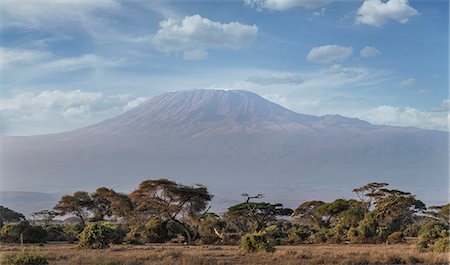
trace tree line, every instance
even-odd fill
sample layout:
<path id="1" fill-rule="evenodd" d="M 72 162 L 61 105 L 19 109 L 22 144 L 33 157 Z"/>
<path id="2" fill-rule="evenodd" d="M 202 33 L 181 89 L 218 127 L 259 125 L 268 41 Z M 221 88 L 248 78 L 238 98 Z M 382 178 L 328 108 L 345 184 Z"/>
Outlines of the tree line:
<path id="1" fill-rule="evenodd" d="M 449 204 L 428 207 L 411 193 L 389 188 L 388 183 L 372 183 L 353 189 L 358 199 L 337 199 L 331 202 L 326 202 L 315 200 L 302 203 L 295 209 L 286 208 L 280 203 L 263 202 L 263 194 L 251 195 L 243 193 L 243 202 L 229 207 L 221 216 L 210 211 L 209 204 L 213 197 L 204 185 L 184 185 L 167 179 L 145 180 L 130 194 L 121 193 L 105 187 L 98 188 L 94 193 L 79 191 L 62 197 L 52 210 L 39 211 L 32 215 L 39 220 L 40 225 L 30 224 L 23 215 L 1 206 L 0 211 L 0 240 L 7 242 L 18 242 L 22 237 L 25 242 L 62 241 L 77 241 L 80 247 L 91 248 L 104 248 L 113 243 L 143 244 L 148 243 L 181 242 L 188 244 L 241 244 L 241 248 L 247 252 L 264 251 L 274 251 L 273 246 L 283 244 L 338 243 L 405 243 L 407 237 L 418 237 L 416 244 L 418 250 L 449 251 Z M 65 216 L 70 215 L 76 217 L 74 224 L 55 224 L 54 219 L 57 215 Z"/>

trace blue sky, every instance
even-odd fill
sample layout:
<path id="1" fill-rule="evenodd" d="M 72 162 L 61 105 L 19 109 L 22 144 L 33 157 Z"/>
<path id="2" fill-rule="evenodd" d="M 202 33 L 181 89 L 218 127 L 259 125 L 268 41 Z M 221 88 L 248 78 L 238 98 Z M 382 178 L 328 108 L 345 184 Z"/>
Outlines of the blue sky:
<path id="1" fill-rule="evenodd" d="M 1 29 L 0 65 L 1 69 L 0 122 L 0 133 L 6 135 L 25 135 L 64 131 L 85 126 L 119 114 L 143 102 L 148 98 L 167 91 L 203 88 L 250 90 L 295 111 L 313 115 L 336 114 L 364 119 L 373 123 L 446 130 L 449 118 L 448 73 L 449 1 L 366 0 L 354 1 L 313 0 L 160 1 L 80 0 L 5 0 L 0 3 Z"/>

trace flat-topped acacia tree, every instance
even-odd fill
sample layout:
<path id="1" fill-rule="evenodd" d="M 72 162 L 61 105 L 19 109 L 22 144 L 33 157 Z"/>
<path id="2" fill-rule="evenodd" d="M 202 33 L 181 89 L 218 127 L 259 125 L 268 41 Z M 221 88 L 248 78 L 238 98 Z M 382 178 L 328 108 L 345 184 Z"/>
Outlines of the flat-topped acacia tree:
<path id="1" fill-rule="evenodd" d="M 187 243 L 191 243 L 195 235 L 190 229 L 189 223 L 195 220 L 201 212 L 205 210 L 209 202 L 214 197 L 210 194 L 205 186 L 199 184 L 192 186 L 183 185 L 166 179 L 160 179 L 156 180 L 147 180 L 140 183 L 139 187 L 130 194 L 130 198 L 136 207 L 135 210 L 145 215 L 150 216 L 159 215 L 173 221 L 181 226 L 186 236 Z"/>
<path id="2" fill-rule="evenodd" d="M 61 198 L 54 208 L 57 212 L 58 211 L 60 215 L 73 214 L 78 217 L 83 225 L 84 226 L 91 210 L 93 210 L 94 204 L 91 197 L 88 192 L 82 191 L 78 191 L 70 195 L 66 195 Z"/>

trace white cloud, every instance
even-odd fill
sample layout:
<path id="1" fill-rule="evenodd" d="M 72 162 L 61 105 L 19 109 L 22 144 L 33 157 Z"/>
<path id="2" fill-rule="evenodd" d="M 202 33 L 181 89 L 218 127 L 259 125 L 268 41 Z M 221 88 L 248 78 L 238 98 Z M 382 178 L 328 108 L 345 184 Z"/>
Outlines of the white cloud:
<path id="1" fill-rule="evenodd" d="M 298 85 L 303 83 L 304 79 L 300 76 L 298 74 L 288 73 L 270 73 L 272 74 L 259 75 L 255 75 L 250 77 L 245 80 L 249 82 L 260 85 L 278 85 L 282 84 L 293 85 Z"/>
<path id="2" fill-rule="evenodd" d="M 377 56 L 381 54 L 381 52 L 375 48 L 373 47 L 367 46 L 360 51 L 360 55 L 365 58 L 367 58 Z"/>
<path id="3" fill-rule="evenodd" d="M 409 126 L 422 128 L 444 130 L 448 130 L 448 115 L 436 112 L 430 111 L 423 111 L 410 107 L 398 107 L 387 105 L 381 105 L 365 112 L 361 114 L 357 115 L 357 117 L 368 121 L 377 124 L 382 124 L 398 126 Z"/>
<path id="4" fill-rule="evenodd" d="M 416 92 L 422 95 L 425 95 L 430 93 L 431 91 L 428 89 L 421 89 Z"/>
<path id="5" fill-rule="evenodd" d="M 2 69 L 10 67 L 14 65 L 20 65 L 32 63 L 48 57 L 52 54 L 52 53 L 43 51 L 27 49 L 12 49 L 8 48 L 0 47 L 0 68 Z"/>
<path id="6" fill-rule="evenodd" d="M 365 73 L 365 70 L 361 68 L 351 67 L 343 67 L 343 66 L 339 64 L 334 64 L 336 65 L 331 65 L 327 71 L 328 74 L 335 75 L 341 75 L 348 78 L 355 78 Z"/>
<path id="7" fill-rule="evenodd" d="M 373 26 L 379 27 L 383 25 L 390 20 L 395 20 L 401 23 L 406 23 L 410 17 L 414 16 L 419 14 L 417 10 L 410 6 L 408 0 L 389 0 L 386 2 L 379 0 L 365 0 L 358 10 L 357 12 L 356 21 L 357 24 L 365 24 Z"/>
<path id="8" fill-rule="evenodd" d="M 2 15 L 2 22 L 0 28 L 18 27 L 25 28 L 30 28 L 53 27 L 58 26 L 62 23 L 70 21 L 80 21 L 84 20 L 88 17 L 95 15 L 94 12 L 98 10 L 112 10 L 120 7 L 120 3 L 115 0 L 97 0 L 93 1 L 71 0 L 66 0 L 62 1 L 58 0 L 45 0 L 27 1 L 5 0 L 0 2 L 0 12 Z"/>
<path id="9" fill-rule="evenodd" d="M 208 53 L 208 49 L 238 49 L 248 47 L 253 43 L 258 33 L 258 29 L 255 25 L 251 26 L 242 24 L 237 22 L 223 23 L 212 21 L 199 15 L 187 16 L 180 22 L 170 18 L 160 22 L 160 28 L 153 38 L 153 43 L 158 51 L 170 54 L 175 54 L 182 53 L 185 59 L 203 59 L 207 57 Z"/>
<path id="10" fill-rule="evenodd" d="M 85 68 L 91 68 L 112 67 L 120 65 L 120 60 L 108 59 L 91 54 L 86 54 L 78 57 L 72 57 L 56 59 L 52 61 L 47 62 L 40 65 L 41 69 L 55 71 L 71 71 L 80 69 Z"/>
<path id="11" fill-rule="evenodd" d="M 440 106 L 436 107 L 433 108 L 432 111 L 437 112 L 449 112 L 450 110 L 450 99 L 444 99 L 441 104 Z"/>
<path id="12" fill-rule="evenodd" d="M 46 90 L 38 93 L 28 92 L 19 94 L 9 98 L 4 98 L 0 99 L 0 106 L 1 120 L 4 122 L 3 127 L 14 126 L 17 124 L 35 124 L 50 125 L 56 122 L 59 129 L 61 129 L 61 123 L 69 127 L 64 129 L 68 129 L 75 125 L 77 125 L 71 129 L 90 124 L 117 115 L 138 105 L 147 99 L 143 97 L 136 97 L 131 94 L 122 94 L 114 96 L 106 95 L 100 92 L 84 92 L 80 90 L 65 91 L 57 90 L 50 91 Z"/>
<path id="13" fill-rule="evenodd" d="M 407 78 L 409 79 L 402 80 L 401 83 L 402 86 L 410 86 L 416 83 L 416 79 L 414 78 Z"/>
<path id="14" fill-rule="evenodd" d="M 307 60 L 311 62 L 318 63 L 329 64 L 335 62 L 341 62 L 345 60 L 352 55 L 353 51 L 353 47 L 347 47 L 335 45 L 327 45 L 323 46 L 315 47 L 310 50 L 307 56 Z"/>
<path id="15" fill-rule="evenodd" d="M 285 11 L 292 8 L 297 7 L 302 7 L 308 9 L 312 9 L 325 6 L 332 2 L 332 0 L 244 0 L 244 4 L 254 7 L 259 10 L 266 9 L 280 11 Z"/>

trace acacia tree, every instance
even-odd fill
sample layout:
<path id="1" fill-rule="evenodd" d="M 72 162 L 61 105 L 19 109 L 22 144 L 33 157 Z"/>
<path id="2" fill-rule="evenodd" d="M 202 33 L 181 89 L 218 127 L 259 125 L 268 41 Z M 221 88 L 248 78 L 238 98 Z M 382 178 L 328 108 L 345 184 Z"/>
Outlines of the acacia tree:
<path id="1" fill-rule="evenodd" d="M 418 200 L 410 193 L 397 190 L 391 190 L 383 188 L 378 190 L 376 194 L 374 194 L 375 200 L 375 217 L 380 227 L 385 229 L 389 232 L 398 231 L 406 225 L 412 223 L 416 213 L 422 212 L 426 209 L 425 205 L 422 201 Z"/>
<path id="2" fill-rule="evenodd" d="M 96 190 L 91 196 L 93 201 L 93 208 L 97 219 L 103 219 L 106 217 L 113 217 L 122 218 L 128 221 L 137 221 L 134 212 L 134 205 L 127 194 L 119 193 L 115 192 L 114 190 L 103 187 Z"/>
<path id="3" fill-rule="evenodd" d="M 293 216 L 303 222 L 316 224 L 318 227 L 322 227 L 324 224 L 321 216 L 317 211 L 318 208 L 325 204 L 323 201 L 314 200 L 312 201 L 308 201 L 301 204 L 295 209 L 294 214 Z"/>
<path id="4" fill-rule="evenodd" d="M 55 217 L 59 215 L 59 213 L 55 211 L 49 210 L 43 210 L 36 212 L 32 213 L 33 218 L 40 220 L 42 220 L 44 223 L 46 225 L 52 221 Z"/>
<path id="5" fill-rule="evenodd" d="M 157 215 L 161 216 L 176 223 L 182 227 L 188 243 L 195 239 L 195 233 L 190 231 L 189 223 L 195 221 L 200 213 L 205 210 L 209 202 L 213 197 L 208 191 L 206 187 L 202 185 L 189 186 L 180 184 L 166 179 L 159 179 L 157 180 L 148 180 L 141 182 L 138 188 L 130 194 L 130 199 L 135 205 L 137 211 L 147 218 Z"/>
<path id="6" fill-rule="evenodd" d="M 25 216 L 22 214 L 18 212 L 16 212 L 6 207 L 0 205 L 0 221 L 5 222 L 17 222 L 25 220 Z"/>
<path id="7" fill-rule="evenodd" d="M 93 209 L 93 202 L 88 192 L 82 191 L 78 191 L 71 195 L 66 195 L 61 198 L 59 202 L 55 205 L 54 209 L 59 212 L 60 215 L 72 214 L 78 217 L 83 225 L 84 226 L 89 215 L 91 210 Z"/>
<path id="8" fill-rule="evenodd" d="M 235 205 L 230 207 L 224 215 L 226 219 L 232 222 L 237 226 L 244 232 L 247 232 L 249 230 L 252 232 L 260 232 L 267 227 L 270 222 L 276 221 L 278 216 L 290 216 L 294 211 L 289 208 L 284 208 L 282 204 L 279 203 L 273 204 L 265 202 L 252 202 L 249 200 L 254 199 L 261 198 L 263 194 L 259 194 L 255 196 L 250 196 L 245 193 L 242 195 L 246 197 L 246 201 Z"/>
<path id="9" fill-rule="evenodd" d="M 443 222 L 448 226 L 450 225 L 450 204 L 444 204 L 446 205 L 438 206 L 432 206 L 428 207 L 428 211 L 425 213 L 428 215 L 432 217 L 432 218 Z"/>
<path id="10" fill-rule="evenodd" d="M 389 185 L 389 184 L 385 183 L 381 183 L 373 182 L 366 185 L 353 189 L 353 191 L 364 205 L 365 211 L 366 213 L 369 212 L 376 198 L 379 194 L 379 191 Z"/>

